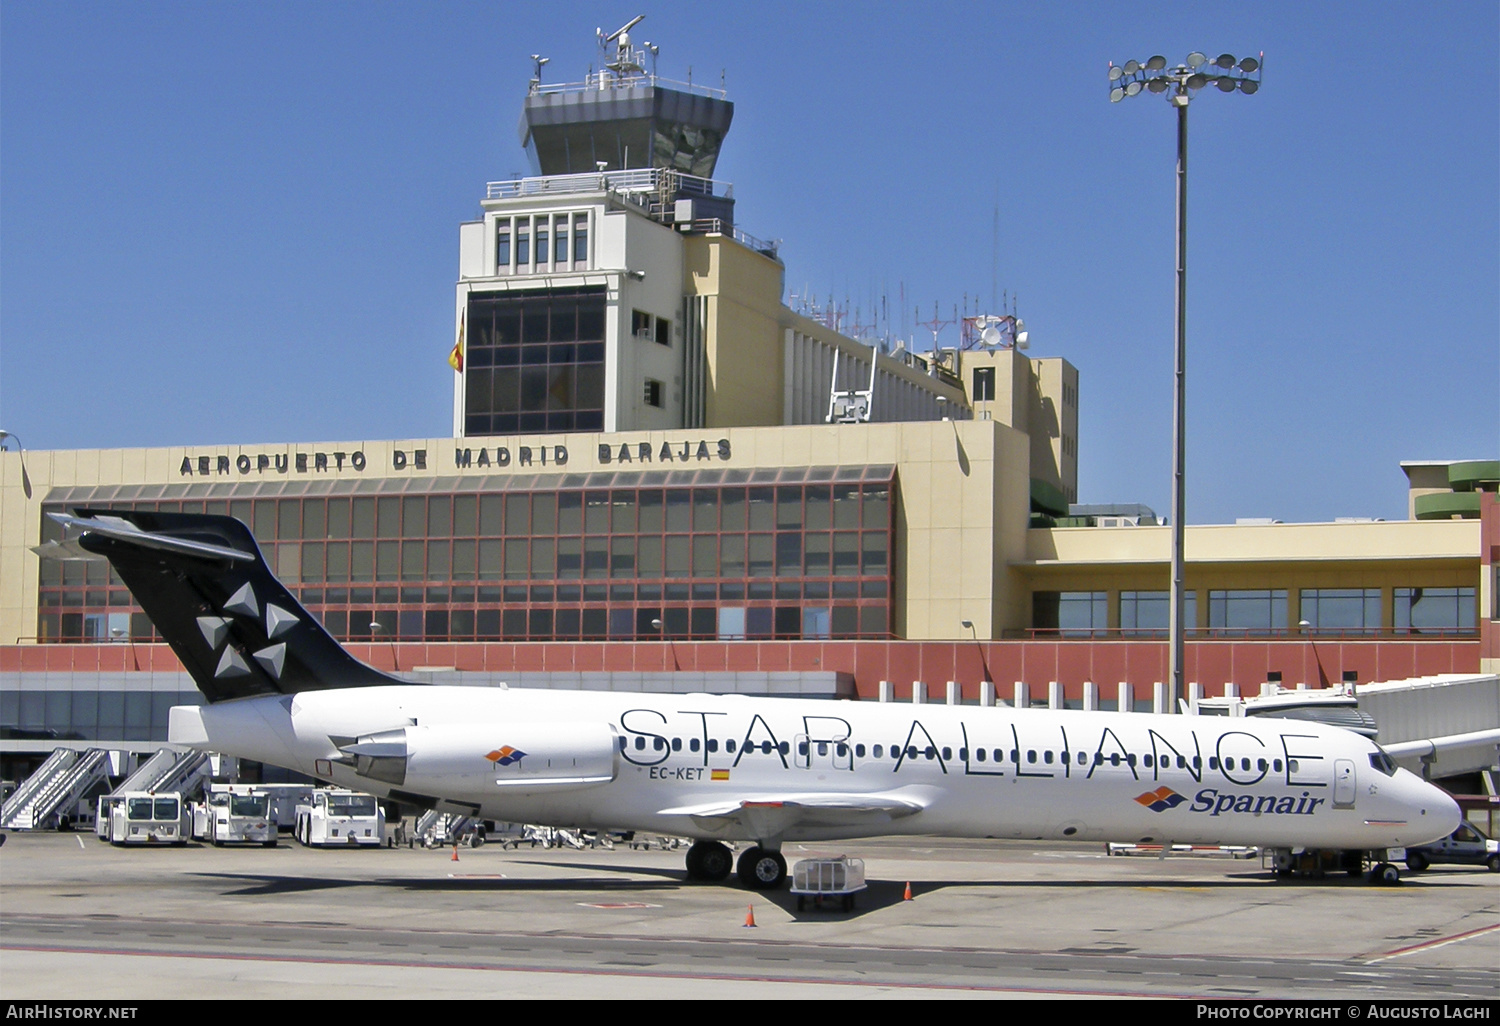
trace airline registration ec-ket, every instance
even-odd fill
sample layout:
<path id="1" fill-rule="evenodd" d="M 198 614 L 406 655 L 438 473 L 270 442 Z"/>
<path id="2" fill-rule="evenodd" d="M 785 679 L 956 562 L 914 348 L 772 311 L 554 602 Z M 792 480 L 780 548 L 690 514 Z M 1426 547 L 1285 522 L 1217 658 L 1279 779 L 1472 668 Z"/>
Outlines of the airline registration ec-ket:
<path id="1" fill-rule="evenodd" d="M 1376 744 L 1348 730 L 1302 721 L 673 694 L 535 690 L 411 683 L 365 665 L 347 653 L 271 574 L 248 527 L 227 516 L 84 509 L 53 515 L 65 528 L 63 540 L 38 547 L 44 555 L 107 558 L 194 679 L 208 704 L 170 710 L 170 741 L 285 767 L 411 806 L 559 827 L 633 830 L 690 837 L 688 878 L 722 881 L 734 870 L 749 888 L 778 888 L 787 876 L 782 844 L 888 834 L 1261 846 L 1285 873 L 1313 854 L 1355 871 L 1368 860 L 1378 882 L 1399 879 L 1385 850 L 1432 841 L 1454 830 L 1460 813 L 1450 796 L 1395 764 Z M 729 841 L 752 843 L 735 866 Z"/>

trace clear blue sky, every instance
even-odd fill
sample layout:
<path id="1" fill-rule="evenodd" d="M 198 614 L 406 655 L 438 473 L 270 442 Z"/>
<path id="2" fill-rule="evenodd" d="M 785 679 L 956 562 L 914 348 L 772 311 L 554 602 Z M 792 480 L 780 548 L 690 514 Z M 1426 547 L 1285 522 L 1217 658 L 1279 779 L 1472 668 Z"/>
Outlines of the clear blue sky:
<path id="1" fill-rule="evenodd" d="M 1254 96 L 1206 91 L 1190 108 L 1189 522 L 1406 515 L 1401 460 L 1500 456 L 1500 5 L 1488 3 L 888 3 L 70 2 L 7 0 L 0 8 L 0 424 L 33 449 L 396 438 L 450 435 L 452 308 L 460 222 L 475 218 L 485 183 L 527 168 L 515 128 L 534 53 L 548 55 L 547 80 L 579 80 L 596 55 L 594 34 L 645 12 L 634 38 L 659 44 L 662 76 L 726 84 L 737 111 L 716 176 L 734 183 L 742 228 L 783 242 L 788 288 L 869 307 L 883 292 L 928 316 L 998 287 L 1017 296 L 1037 355 L 1064 355 L 1081 370 L 1080 499 L 1169 505 L 1175 116 L 1159 96 L 1107 102 L 1107 62 L 1195 51 L 1267 54 L 1263 88 Z"/>

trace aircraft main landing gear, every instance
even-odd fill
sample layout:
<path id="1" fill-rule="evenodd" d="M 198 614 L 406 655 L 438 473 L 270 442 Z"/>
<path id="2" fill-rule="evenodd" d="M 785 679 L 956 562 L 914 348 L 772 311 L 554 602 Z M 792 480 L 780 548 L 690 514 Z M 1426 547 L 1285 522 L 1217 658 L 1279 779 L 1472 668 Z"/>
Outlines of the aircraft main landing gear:
<path id="1" fill-rule="evenodd" d="M 713 882 L 722 881 L 728 877 L 733 867 L 733 855 L 728 847 L 718 841 L 698 841 L 691 846 L 686 855 L 687 876 L 689 880 L 701 880 Z"/>
<path id="2" fill-rule="evenodd" d="M 745 887 L 755 890 L 774 890 L 784 885 L 787 875 L 787 863 L 779 851 L 768 850 L 755 845 L 742 853 L 738 861 L 737 872 L 740 880 Z"/>

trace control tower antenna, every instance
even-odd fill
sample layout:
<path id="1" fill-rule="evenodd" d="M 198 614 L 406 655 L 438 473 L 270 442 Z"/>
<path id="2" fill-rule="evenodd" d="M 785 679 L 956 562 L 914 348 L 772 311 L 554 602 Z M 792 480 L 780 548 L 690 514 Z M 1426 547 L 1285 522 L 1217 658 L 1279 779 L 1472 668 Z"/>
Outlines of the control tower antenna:
<path id="1" fill-rule="evenodd" d="M 997 180 L 996 197 L 993 214 L 992 231 L 992 289 L 991 300 L 992 304 L 996 302 L 998 289 L 998 267 L 1000 222 L 999 199 L 999 184 Z"/>
<path id="2" fill-rule="evenodd" d="M 953 319 L 940 319 L 936 300 L 934 306 L 934 315 L 932 321 L 915 321 L 916 325 L 927 328 L 933 335 L 933 346 L 931 350 L 935 353 L 938 349 L 938 338 L 941 331 L 945 327 L 959 322 L 956 307 Z"/>
<path id="3" fill-rule="evenodd" d="M 600 27 L 595 29 L 601 51 L 607 57 L 609 44 L 616 44 L 614 60 L 604 63 L 604 67 L 614 72 L 617 78 L 622 79 L 630 75 L 643 73 L 644 69 L 640 62 L 640 54 L 632 51 L 629 30 L 644 20 L 645 15 L 639 15 L 614 32 L 606 36 Z"/>
<path id="4" fill-rule="evenodd" d="M 538 54 L 532 54 L 531 57 L 535 65 L 534 74 L 530 84 L 530 92 L 534 95 L 539 89 L 541 84 L 542 70 L 545 64 L 549 63 L 550 58 L 542 56 Z"/>

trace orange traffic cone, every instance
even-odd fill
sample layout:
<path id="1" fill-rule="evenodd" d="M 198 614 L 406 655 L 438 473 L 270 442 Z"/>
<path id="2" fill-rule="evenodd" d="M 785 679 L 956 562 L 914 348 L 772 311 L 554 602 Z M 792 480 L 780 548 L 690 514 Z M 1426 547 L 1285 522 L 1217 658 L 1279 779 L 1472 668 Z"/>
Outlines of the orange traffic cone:
<path id="1" fill-rule="evenodd" d="M 913 899 L 912 890 L 910 882 L 906 883 L 903 901 L 912 901 Z"/>
<path id="2" fill-rule="evenodd" d="M 747 905 L 747 915 L 745 923 L 743 925 L 747 928 L 755 928 L 757 925 L 754 918 L 753 909 L 753 905 Z"/>
<path id="3" fill-rule="evenodd" d="M 458 847 L 456 843 L 453 848 L 453 852 L 452 856 L 451 861 L 455 862 L 459 862 Z"/>

